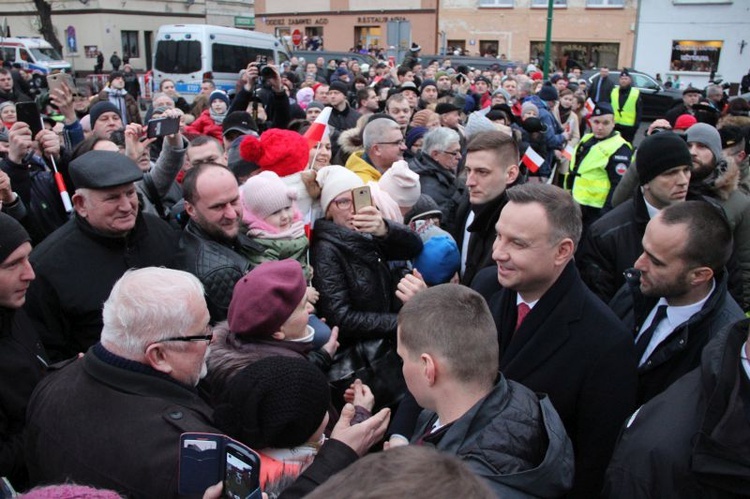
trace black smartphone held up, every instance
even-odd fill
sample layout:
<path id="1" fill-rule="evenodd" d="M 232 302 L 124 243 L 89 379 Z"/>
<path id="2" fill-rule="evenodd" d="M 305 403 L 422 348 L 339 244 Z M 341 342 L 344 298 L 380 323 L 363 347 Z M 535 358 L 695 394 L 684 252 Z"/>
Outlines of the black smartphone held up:
<path id="1" fill-rule="evenodd" d="M 38 133 L 43 129 L 43 124 L 40 111 L 36 103 L 34 102 L 18 102 L 16 105 L 17 120 L 28 124 L 32 132 L 32 138 L 35 138 Z"/>
<path id="2" fill-rule="evenodd" d="M 180 118 L 174 118 L 166 117 L 164 118 L 160 118 L 149 120 L 147 127 L 147 138 L 161 137 L 177 133 L 179 131 L 180 123 Z"/>
<path id="3" fill-rule="evenodd" d="M 225 444 L 225 460 L 223 486 L 223 497 L 234 499 L 250 499 L 261 498 L 260 483 L 260 460 L 258 455 L 245 447 L 236 444 L 230 441 Z"/>
<path id="4" fill-rule="evenodd" d="M 202 495 L 206 489 L 220 481 L 224 484 L 222 497 L 249 499 L 261 499 L 260 480 L 260 457 L 246 446 L 224 435 L 207 433 L 183 433 L 180 438 L 179 469 L 178 491 L 180 495 Z"/>
<path id="5" fill-rule="evenodd" d="M 373 205 L 371 195 L 370 186 L 363 186 L 352 189 L 352 196 L 355 213 L 359 212 L 361 208 Z"/>

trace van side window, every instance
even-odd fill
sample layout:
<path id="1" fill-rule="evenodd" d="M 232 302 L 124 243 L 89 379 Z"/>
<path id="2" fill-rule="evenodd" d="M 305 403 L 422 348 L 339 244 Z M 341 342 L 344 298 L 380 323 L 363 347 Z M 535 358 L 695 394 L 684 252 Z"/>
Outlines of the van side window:
<path id="1" fill-rule="evenodd" d="M 31 60 L 29 53 L 24 49 L 20 49 L 19 51 L 20 55 L 20 59 L 27 62 Z"/>
<path id="2" fill-rule="evenodd" d="M 15 56 L 16 49 L 13 47 L 2 47 L 2 49 L 0 49 L 0 58 L 4 61 L 16 62 L 15 61 L 16 57 Z"/>

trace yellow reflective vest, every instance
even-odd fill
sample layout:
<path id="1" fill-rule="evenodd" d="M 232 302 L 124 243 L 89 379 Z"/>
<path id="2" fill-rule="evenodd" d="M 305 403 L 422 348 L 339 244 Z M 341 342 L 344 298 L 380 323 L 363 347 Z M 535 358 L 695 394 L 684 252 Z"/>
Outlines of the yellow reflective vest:
<path id="1" fill-rule="evenodd" d="M 615 112 L 615 123 L 624 126 L 634 126 L 636 123 L 637 111 L 636 106 L 640 93 L 638 89 L 631 87 L 630 92 L 622 109 L 619 109 L 619 87 L 615 87 L 612 91 L 611 96 L 611 100 L 612 106 Z"/>
<path id="2" fill-rule="evenodd" d="M 565 184 L 569 188 L 571 179 L 573 183 L 571 193 L 573 197 L 579 204 L 596 208 L 603 208 L 611 187 L 611 183 L 606 169 L 612 155 L 624 145 L 632 146 L 618 133 L 607 139 L 603 140 L 592 146 L 584 158 L 577 164 L 577 157 L 582 146 L 595 136 L 590 133 L 583 137 L 575 149 L 570 163 L 574 166 L 570 173 L 566 175 Z M 572 175 L 572 179 L 567 178 Z"/>

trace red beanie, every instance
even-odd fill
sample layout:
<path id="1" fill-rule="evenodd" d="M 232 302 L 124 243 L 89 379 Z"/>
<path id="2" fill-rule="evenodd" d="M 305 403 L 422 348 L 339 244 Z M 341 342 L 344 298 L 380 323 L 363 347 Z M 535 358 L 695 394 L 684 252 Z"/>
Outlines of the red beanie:
<path id="1" fill-rule="evenodd" d="M 697 123 L 697 119 L 693 115 L 687 114 L 682 114 L 676 120 L 674 129 L 680 131 L 684 131 L 688 129 L 693 125 Z"/>
<path id="2" fill-rule="evenodd" d="M 274 172 L 282 178 L 304 170 L 309 160 L 309 144 L 303 136 L 295 132 L 276 128 L 272 128 L 262 134 L 259 139 L 251 135 L 245 135 L 239 147 L 240 157 L 245 161 L 257 164 L 261 170 Z"/>
<path id="3" fill-rule="evenodd" d="M 264 262 L 249 272 L 235 284 L 227 318 L 230 331 L 234 334 L 261 337 L 269 337 L 280 330 L 281 326 L 287 321 L 302 300 L 307 288 L 301 265 L 298 261 L 291 259 Z"/>

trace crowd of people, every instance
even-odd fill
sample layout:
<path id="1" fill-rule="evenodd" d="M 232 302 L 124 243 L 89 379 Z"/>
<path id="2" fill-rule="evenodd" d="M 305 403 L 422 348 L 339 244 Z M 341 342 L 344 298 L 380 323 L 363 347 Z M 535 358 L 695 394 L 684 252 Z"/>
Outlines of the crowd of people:
<path id="1" fill-rule="evenodd" d="M 143 118 L 120 70 L 111 71 L 107 87 L 93 96 L 63 85 L 39 99 L 42 123 L 19 122 L 13 108 L 24 96 L 10 69 L 0 69 L 0 329 L 0 473 L 25 497 L 175 497 L 181 494 L 180 437 L 185 433 L 223 434 L 258 452 L 261 488 L 270 498 L 317 497 L 740 497 L 750 491 L 750 324 L 744 314 L 750 310 L 750 106 L 745 100 L 687 87 L 681 104 L 650 124 L 643 140 L 635 140 L 642 120 L 641 95 L 624 69 L 615 85 L 604 67 L 588 86 L 578 70 L 544 76 L 535 66 L 481 70 L 421 59 L 416 44 L 400 65 L 293 60 L 283 68 L 249 63 L 228 93 L 206 79 L 192 102 L 177 93 L 173 81 L 163 80 Z M 178 131 L 147 135 L 148 123 L 162 118 L 180 122 Z M 223 484 L 216 484 L 203 497 L 221 497 Z"/>

